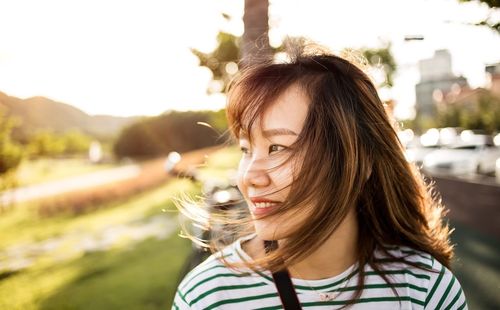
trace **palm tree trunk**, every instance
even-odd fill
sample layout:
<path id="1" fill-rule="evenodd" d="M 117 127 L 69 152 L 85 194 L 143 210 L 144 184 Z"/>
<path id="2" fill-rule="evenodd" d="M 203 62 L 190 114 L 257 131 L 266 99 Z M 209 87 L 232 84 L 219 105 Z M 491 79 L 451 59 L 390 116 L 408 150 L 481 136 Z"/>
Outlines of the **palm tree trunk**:
<path id="1" fill-rule="evenodd" d="M 242 65 L 246 66 L 264 61 L 268 61 L 272 58 L 272 54 L 269 42 L 268 32 L 269 28 L 268 19 L 268 14 L 269 0 L 245 0 L 244 14 L 243 18 L 244 24 L 244 33 L 242 39 L 241 54 Z"/>

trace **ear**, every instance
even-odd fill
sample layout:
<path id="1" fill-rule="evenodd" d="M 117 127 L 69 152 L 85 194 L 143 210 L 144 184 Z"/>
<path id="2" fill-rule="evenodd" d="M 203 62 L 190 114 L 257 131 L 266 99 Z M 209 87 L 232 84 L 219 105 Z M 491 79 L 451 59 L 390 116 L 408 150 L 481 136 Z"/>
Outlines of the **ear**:
<path id="1" fill-rule="evenodd" d="M 368 181 L 371 176 L 372 172 L 372 168 L 373 166 L 371 162 L 368 165 L 365 177 L 365 182 Z"/>

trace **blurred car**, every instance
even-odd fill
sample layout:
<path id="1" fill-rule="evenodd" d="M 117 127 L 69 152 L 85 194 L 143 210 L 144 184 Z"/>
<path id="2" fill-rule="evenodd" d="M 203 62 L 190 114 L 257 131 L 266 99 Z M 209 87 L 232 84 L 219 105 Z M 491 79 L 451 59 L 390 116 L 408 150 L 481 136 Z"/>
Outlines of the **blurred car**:
<path id="1" fill-rule="evenodd" d="M 164 165 L 164 169 L 167 174 L 176 175 L 177 173 L 176 169 L 175 171 L 175 166 L 180 162 L 182 158 L 180 154 L 177 152 L 173 151 L 168 154 L 166 159 L 165 160 Z"/>
<path id="2" fill-rule="evenodd" d="M 415 163 L 418 167 L 422 167 L 424 159 L 428 154 L 441 148 L 441 146 L 439 145 L 430 145 L 426 146 L 416 146 L 407 148 L 405 154 L 406 158 L 408 162 Z"/>
<path id="3" fill-rule="evenodd" d="M 414 136 L 405 144 L 406 148 L 405 155 L 408 162 L 415 163 L 418 167 L 422 167 L 424 159 L 428 154 L 436 150 L 453 144 L 460 140 L 460 134 L 463 130 L 462 128 L 454 127 L 448 127 L 444 128 L 431 128 L 419 137 Z"/>
<path id="4" fill-rule="evenodd" d="M 477 174 L 495 175 L 496 166 L 496 161 L 500 156 L 500 148 L 493 144 L 491 137 L 484 135 L 477 135 L 466 140 L 444 148 L 428 153 L 423 160 L 423 169 L 429 173 L 457 175 L 479 173 Z"/>

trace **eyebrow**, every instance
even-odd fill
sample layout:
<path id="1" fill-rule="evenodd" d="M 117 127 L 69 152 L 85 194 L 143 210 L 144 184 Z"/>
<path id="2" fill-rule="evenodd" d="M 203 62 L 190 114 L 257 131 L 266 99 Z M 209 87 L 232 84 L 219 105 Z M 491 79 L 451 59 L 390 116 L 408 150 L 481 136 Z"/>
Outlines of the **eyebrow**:
<path id="1" fill-rule="evenodd" d="M 298 134 L 291 130 L 286 128 L 274 128 L 276 129 L 271 129 L 263 130 L 263 135 L 266 139 L 267 138 L 274 136 L 280 136 L 287 135 L 298 136 Z M 243 131 L 241 132 L 240 133 L 240 138 L 246 139 L 247 137 L 248 139 L 248 133 L 247 133 Z"/>

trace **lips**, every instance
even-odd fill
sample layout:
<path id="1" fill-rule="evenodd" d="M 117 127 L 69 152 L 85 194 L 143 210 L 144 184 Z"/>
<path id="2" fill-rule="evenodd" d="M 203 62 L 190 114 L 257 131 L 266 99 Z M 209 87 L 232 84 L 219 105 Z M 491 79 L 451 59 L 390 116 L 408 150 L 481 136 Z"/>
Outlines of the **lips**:
<path id="1" fill-rule="evenodd" d="M 257 215 L 263 215 L 270 212 L 272 210 L 276 207 L 280 205 L 281 203 L 280 201 L 276 201 L 265 198 L 259 197 L 254 197 L 249 200 L 252 202 L 250 210 L 252 214 Z"/>

